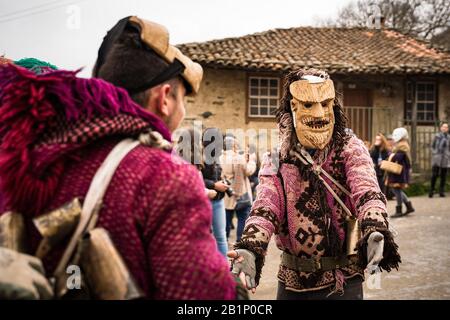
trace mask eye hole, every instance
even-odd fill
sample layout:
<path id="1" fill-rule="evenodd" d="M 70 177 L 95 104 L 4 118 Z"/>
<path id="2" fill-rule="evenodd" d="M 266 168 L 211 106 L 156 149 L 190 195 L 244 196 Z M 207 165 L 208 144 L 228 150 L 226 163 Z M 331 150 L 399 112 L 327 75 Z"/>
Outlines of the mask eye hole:
<path id="1" fill-rule="evenodd" d="M 305 102 L 304 107 L 308 109 L 312 107 L 312 103 L 306 103 Z"/>
<path id="2" fill-rule="evenodd" d="M 325 100 L 327 101 L 322 101 L 321 104 L 323 108 L 328 107 L 329 104 L 331 100 Z"/>

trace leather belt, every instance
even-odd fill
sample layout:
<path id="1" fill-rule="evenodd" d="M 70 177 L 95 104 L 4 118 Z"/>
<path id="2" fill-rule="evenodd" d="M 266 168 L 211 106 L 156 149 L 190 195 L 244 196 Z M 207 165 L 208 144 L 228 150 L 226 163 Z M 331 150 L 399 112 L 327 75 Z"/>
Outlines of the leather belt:
<path id="1" fill-rule="evenodd" d="M 300 258 L 285 252 L 283 252 L 281 256 L 281 265 L 290 269 L 303 272 L 307 272 L 326 271 L 333 270 L 342 267 L 347 266 L 352 262 L 346 257 L 332 257 L 306 258 Z"/>

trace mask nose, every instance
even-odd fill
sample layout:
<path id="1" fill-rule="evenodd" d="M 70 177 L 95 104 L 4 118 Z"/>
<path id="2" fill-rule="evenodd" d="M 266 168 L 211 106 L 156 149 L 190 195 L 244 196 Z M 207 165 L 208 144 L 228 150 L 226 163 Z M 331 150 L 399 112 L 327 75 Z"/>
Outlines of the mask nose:
<path id="1" fill-rule="evenodd" d="M 313 104 L 311 108 L 311 116 L 319 118 L 323 118 L 325 114 L 324 109 L 321 104 L 322 103 L 317 102 Z"/>

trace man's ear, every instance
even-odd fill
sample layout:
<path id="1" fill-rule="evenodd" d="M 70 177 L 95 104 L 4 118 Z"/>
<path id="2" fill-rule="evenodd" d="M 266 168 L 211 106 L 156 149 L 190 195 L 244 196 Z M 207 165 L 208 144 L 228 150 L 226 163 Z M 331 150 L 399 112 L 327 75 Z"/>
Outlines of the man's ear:
<path id="1" fill-rule="evenodd" d="M 163 84 L 153 89 L 152 95 L 152 97 L 154 93 L 155 101 L 155 108 L 156 113 L 157 113 L 164 117 L 168 117 L 171 113 L 169 101 L 171 86 L 170 84 Z"/>

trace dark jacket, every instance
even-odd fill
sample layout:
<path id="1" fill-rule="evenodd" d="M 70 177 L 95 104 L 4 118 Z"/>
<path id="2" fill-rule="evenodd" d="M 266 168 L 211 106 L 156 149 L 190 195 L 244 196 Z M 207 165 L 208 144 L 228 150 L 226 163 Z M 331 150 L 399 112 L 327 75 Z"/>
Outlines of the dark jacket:
<path id="1" fill-rule="evenodd" d="M 435 166 L 445 168 L 450 167 L 450 134 L 445 134 L 441 132 L 436 134 L 432 143 L 432 166 Z"/>
<path id="2" fill-rule="evenodd" d="M 220 165 L 216 163 L 212 164 L 205 164 L 202 170 L 201 170 L 204 182 L 205 185 L 207 189 L 211 189 L 215 190 L 214 185 L 217 181 L 221 180 L 222 169 Z M 217 191 L 217 195 L 216 196 L 213 200 L 219 200 L 223 198 L 225 194 L 224 192 L 220 192 L 216 190 Z"/>
<path id="3" fill-rule="evenodd" d="M 399 164 L 403 166 L 402 172 L 398 175 L 390 173 L 388 175 L 388 186 L 394 188 L 400 188 L 402 189 L 407 188 L 410 181 L 410 176 L 411 162 L 409 154 L 409 145 L 405 142 L 401 142 L 393 151 L 394 155 L 391 160 L 391 161 Z"/>
<path id="4" fill-rule="evenodd" d="M 370 155 L 374 164 L 374 166 L 377 176 L 382 176 L 384 173 L 384 171 L 380 169 L 380 166 L 381 162 L 379 162 L 379 157 L 381 153 L 381 160 L 385 160 L 389 157 L 389 153 L 390 154 L 388 150 L 383 150 L 381 151 L 379 146 L 374 146 L 370 151 Z"/>

